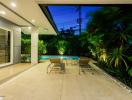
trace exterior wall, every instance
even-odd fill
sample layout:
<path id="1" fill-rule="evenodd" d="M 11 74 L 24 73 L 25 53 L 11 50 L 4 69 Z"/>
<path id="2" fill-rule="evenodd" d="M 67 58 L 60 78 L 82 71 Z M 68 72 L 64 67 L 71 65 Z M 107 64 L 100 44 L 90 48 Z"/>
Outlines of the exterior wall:
<path id="1" fill-rule="evenodd" d="M 21 28 L 18 26 L 0 17 L 0 28 L 6 29 L 12 31 L 13 35 L 13 59 L 12 57 L 13 61 L 13 64 L 18 63 L 21 61 Z"/>

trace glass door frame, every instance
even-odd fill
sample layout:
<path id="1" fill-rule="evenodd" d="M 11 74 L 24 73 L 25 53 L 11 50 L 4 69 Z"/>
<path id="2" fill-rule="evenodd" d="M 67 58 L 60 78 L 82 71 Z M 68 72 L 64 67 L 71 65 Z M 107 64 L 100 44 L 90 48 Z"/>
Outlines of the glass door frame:
<path id="1" fill-rule="evenodd" d="M 1 67 L 7 66 L 13 64 L 13 30 L 3 27 L 0 26 L 0 29 L 2 29 L 10 32 L 10 62 L 2 64 L 0 64 L 0 68 Z"/>

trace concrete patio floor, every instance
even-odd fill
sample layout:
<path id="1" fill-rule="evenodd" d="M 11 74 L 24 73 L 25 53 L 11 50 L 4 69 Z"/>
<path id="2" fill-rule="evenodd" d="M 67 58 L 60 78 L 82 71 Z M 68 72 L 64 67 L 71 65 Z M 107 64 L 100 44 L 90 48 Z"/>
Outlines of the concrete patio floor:
<path id="1" fill-rule="evenodd" d="M 37 65 L 22 73 L 8 81 L 1 85 L 0 86 L 0 96 L 3 96 L 3 100 L 132 100 L 132 94 L 128 92 L 128 91 L 117 84 L 112 80 L 106 76 L 101 72 L 97 70 L 90 70 L 85 73 L 81 73 L 81 75 L 78 74 L 78 66 L 76 65 L 67 65 L 66 68 L 66 72 L 65 74 L 61 74 L 57 72 L 51 72 L 50 74 L 46 74 L 46 68 L 49 63 L 50 62 L 46 62 L 44 63 L 40 63 Z"/>
<path id="2" fill-rule="evenodd" d="M 31 68 L 31 64 L 29 63 L 18 63 L 20 64 L 10 65 L 9 66 L 0 68 L 0 84 L 1 84 L 6 81 L 7 81 L 11 78 L 20 73 L 28 69 L 29 68 Z"/>

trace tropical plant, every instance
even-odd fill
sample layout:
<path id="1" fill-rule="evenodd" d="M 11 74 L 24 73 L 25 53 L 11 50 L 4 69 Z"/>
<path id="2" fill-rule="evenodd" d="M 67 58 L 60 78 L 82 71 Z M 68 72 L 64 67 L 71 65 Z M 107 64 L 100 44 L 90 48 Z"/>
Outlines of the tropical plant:
<path id="1" fill-rule="evenodd" d="M 127 70 L 128 66 L 126 60 L 125 62 L 125 58 L 126 56 L 122 53 L 124 52 L 122 47 L 118 48 L 113 49 L 113 51 L 109 54 L 109 58 L 107 59 L 109 59 L 109 63 L 115 67 L 122 67 L 123 62 Z"/>
<path id="2" fill-rule="evenodd" d="M 31 39 L 26 39 L 22 38 L 21 41 L 21 53 L 24 54 L 30 54 L 31 50 Z"/>
<path id="3" fill-rule="evenodd" d="M 127 8 L 131 9 L 132 9 L 132 7 L 128 7 L 124 8 L 122 7 L 118 7 L 118 6 L 116 7 L 104 7 L 96 12 L 91 14 L 91 20 L 88 24 L 87 27 L 87 31 L 92 34 L 93 34 L 98 37 L 99 34 L 104 36 L 100 39 L 102 39 L 102 44 L 100 44 L 104 47 L 102 48 L 106 48 L 106 50 L 110 56 L 108 57 L 112 57 L 111 61 L 108 62 L 115 62 L 115 66 L 117 67 L 119 63 L 121 63 L 120 60 L 123 55 L 121 54 L 123 50 L 129 46 L 128 43 L 131 36 L 130 36 L 132 29 L 131 25 L 132 19 L 132 15 L 129 10 L 128 12 L 127 9 Z M 122 61 L 127 64 L 125 56 L 121 61 Z M 94 42 L 90 42 L 95 45 L 97 45 Z M 120 55 L 119 59 L 118 56 L 118 55 Z M 98 40 L 97 44 L 99 42 Z M 94 50 L 96 50 L 95 48 Z M 123 54 L 125 54 L 124 52 Z M 110 58 L 109 59 L 110 61 Z M 125 65 L 126 67 L 126 64 Z"/>
<path id="4" fill-rule="evenodd" d="M 63 55 L 67 49 L 68 43 L 67 41 L 63 40 L 59 40 L 56 45 L 58 52 L 60 55 Z"/>
<path id="5" fill-rule="evenodd" d="M 131 67 L 128 71 L 128 73 L 132 78 L 132 69 Z"/>
<path id="6" fill-rule="evenodd" d="M 39 55 L 46 54 L 47 53 L 47 49 L 46 48 L 47 44 L 42 40 L 39 40 L 38 43 L 38 51 Z"/>
<path id="7" fill-rule="evenodd" d="M 104 63 L 100 62 L 103 64 L 103 68 L 111 74 L 117 76 L 115 77 L 120 77 L 119 79 L 123 81 L 123 82 L 132 86 L 132 62 L 131 58 L 132 54 L 132 39 L 131 35 L 132 29 L 132 13 L 129 12 L 132 10 L 132 7 L 128 6 L 123 7 L 121 6 L 117 6 L 115 7 L 103 7 L 99 10 L 96 12 L 92 13 L 88 16 L 90 19 L 90 21 L 88 21 L 87 28 L 87 33 L 90 33 L 91 35 L 91 39 L 89 36 L 89 49 L 91 52 L 93 56 L 97 56 L 97 55 L 103 58 L 103 48 L 105 51 L 106 63 L 102 62 Z M 103 35 L 101 38 L 96 40 L 96 36 L 98 38 L 99 35 Z M 100 59 L 96 59 L 98 60 L 99 63 L 100 61 Z M 119 73 L 121 75 L 118 75 Z M 118 74 L 116 74 L 117 72 Z M 112 67 L 109 67 L 110 66 Z"/>
<path id="8" fill-rule="evenodd" d="M 92 35 L 88 38 L 89 44 L 90 42 L 89 48 L 93 56 L 97 58 L 98 60 L 100 57 L 100 55 L 102 51 L 103 45 L 102 44 L 102 40 L 103 34 L 99 35 Z"/>
<path id="9" fill-rule="evenodd" d="M 31 51 L 31 40 L 30 39 L 22 38 L 21 41 L 21 62 L 28 62 L 28 58 L 30 57 Z M 30 61 L 29 60 L 29 62 L 30 62 Z"/>

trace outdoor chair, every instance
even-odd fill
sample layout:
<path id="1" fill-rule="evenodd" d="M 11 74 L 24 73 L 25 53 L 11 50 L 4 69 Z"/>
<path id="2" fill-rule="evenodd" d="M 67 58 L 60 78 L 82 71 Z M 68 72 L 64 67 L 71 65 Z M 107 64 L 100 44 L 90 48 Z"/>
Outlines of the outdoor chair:
<path id="1" fill-rule="evenodd" d="M 62 72 L 62 71 L 65 72 L 65 65 L 60 58 L 52 58 L 51 60 L 50 58 L 50 63 L 47 68 L 47 73 L 50 73 L 52 71 L 58 70 Z"/>
<path id="2" fill-rule="evenodd" d="M 79 74 L 80 74 L 82 70 L 84 72 L 86 70 L 91 69 L 90 64 L 89 66 L 89 61 L 91 60 L 82 58 L 79 60 Z"/>

